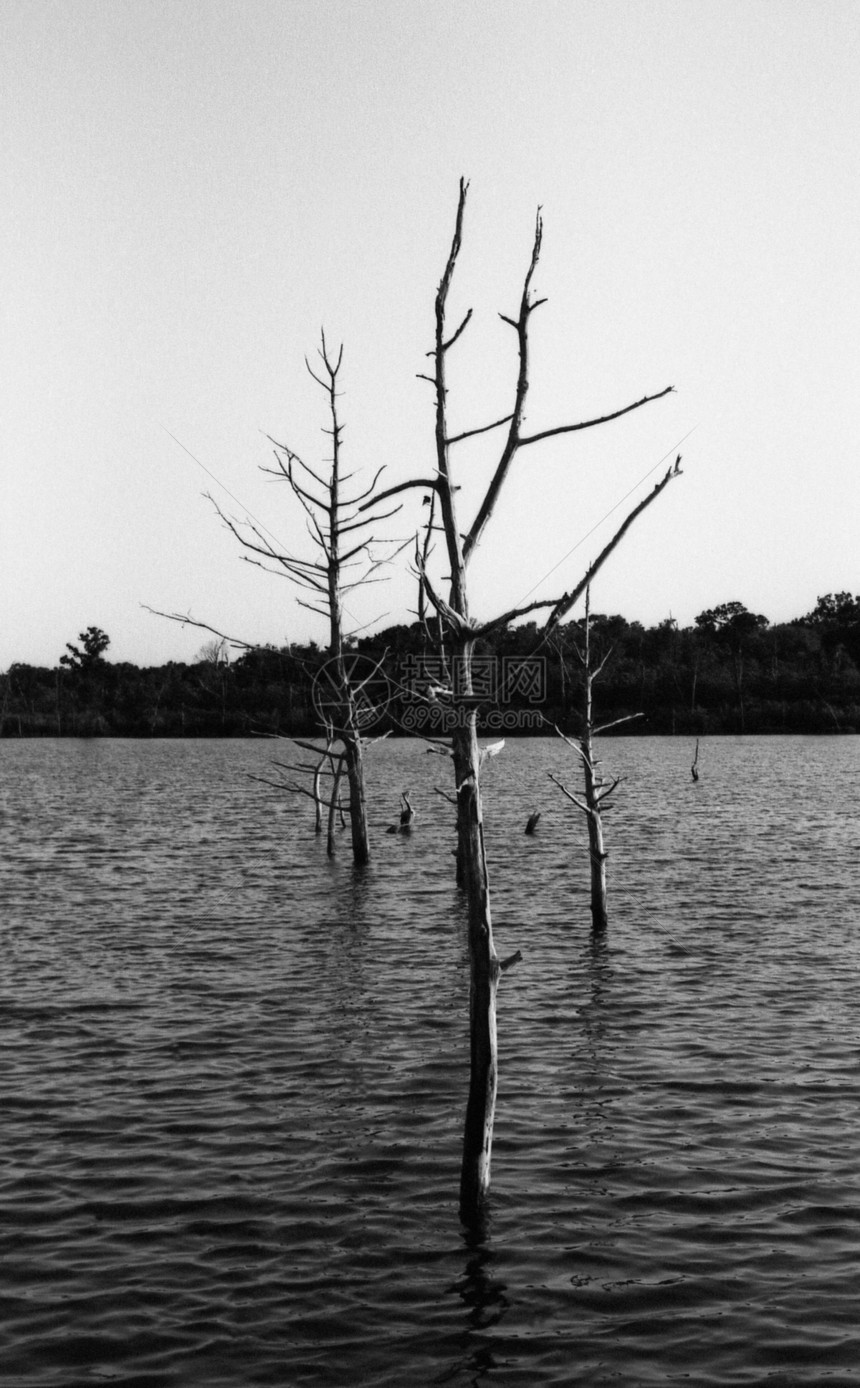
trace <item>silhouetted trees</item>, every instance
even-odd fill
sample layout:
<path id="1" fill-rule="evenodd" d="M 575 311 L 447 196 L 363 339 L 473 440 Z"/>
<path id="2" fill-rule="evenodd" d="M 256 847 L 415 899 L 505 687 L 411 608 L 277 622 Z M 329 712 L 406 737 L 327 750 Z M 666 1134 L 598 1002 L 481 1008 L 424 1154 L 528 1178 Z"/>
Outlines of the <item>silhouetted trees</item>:
<path id="1" fill-rule="evenodd" d="M 830 658 L 840 664 L 846 654 L 854 665 L 860 665 L 860 596 L 853 597 L 847 591 L 819 596 L 816 606 L 811 613 L 801 619 L 801 624 L 812 628 L 820 634 Z"/>
<path id="2" fill-rule="evenodd" d="M 210 658 L 146 668 L 99 658 L 86 676 L 77 664 L 59 663 L 53 669 L 16 663 L 0 678 L 0 725 L 3 736 L 101 735 L 146 737 L 247 736 L 263 732 L 311 734 L 318 723 L 311 696 L 312 675 L 326 657 L 316 643 L 249 650 L 228 665 L 214 666 Z M 741 732 L 731 629 L 723 638 L 699 625 L 681 628 L 670 617 L 650 628 L 616 614 L 591 615 L 592 640 L 614 651 L 599 681 L 601 722 L 642 711 L 644 717 L 620 730 L 623 735 L 668 734 L 695 736 Z M 860 733 L 860 623 L 854 620 L 860 599 L 828 593 L 808 615 L 783 624 L 756 624 L 742 631 L 744 729 L 751 733 Z M 496 736 L 547 732 L 541 719 L 531 729 L 522 715 L 535 708 L 570 735 L 577 733 L 578 697 L 570 675 L 574 644 L 583 645 L 583 623 L 579 620 L 560 625 L 540 654 L 544 672 L 540 698 L 515 686 L 477 704 L 477 730 Z M 373 731 L 402 732 L 405 701 L 403 671 L 425 648 L 425 635 L 418 622 L 398 625 L 356 642 L 354 649 L 375 662 L 385 656 L 383 671 L 392 682 L 391 718 L 381 717 Z M 503 663 L 534 654 L 538 631 L 534 621 L 505 626 L 481 639 L 480 656 Z"/>
<path id="3" fill-rule="evenodd" d="M 729 654 L 737 704 L 740 731 L 745 732 L 745 695 L 744 682 L 745 664 L 744 659 L 750 637 L 768 626 L 768 620 L 765 616 L 748 611 L 744 605 L 737 601 L 732 601 L 700 613 L 695 620 L 697 628 L 713 641 L 722 645 Z"/>
<path id="4" fill-rule="evenodd" d="M 816 606 L 810 614 L 800 620 L 803 624 L 815 626 L 828 630 L 838 629 L 844 630 L 856 627 L 860 621 L 860 597 L 853 597 L 847 591 L 834 594 L 827 594 L 818 598 Z"/>
<path id="5" fill-rule="evenodd" d="M 103 662 L 103 654 L 110 644 L 110 638 L 99 627 L 91 626 L 78 635 L 84 650 L 69 642 L 66 647 L 67 653 L 60 656 L 60 664 L 89 673 Z"/>

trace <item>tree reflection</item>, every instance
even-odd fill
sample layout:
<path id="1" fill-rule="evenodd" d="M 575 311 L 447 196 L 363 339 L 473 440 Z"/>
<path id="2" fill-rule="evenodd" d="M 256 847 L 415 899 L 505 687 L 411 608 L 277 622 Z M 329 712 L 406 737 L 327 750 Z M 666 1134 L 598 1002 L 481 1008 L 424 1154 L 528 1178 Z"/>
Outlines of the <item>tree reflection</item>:
<path id="1" fill-rule="evenodd" d="M 598 1076 L 603 1067 L 608 1026 L 611 1022 L 611 991 L 613 972 L 607 937 L 603 934 L 592 934 L 585 946 L 583 961 L 585 975 L 588 985 L 588 1000 L 580 1010 L 585 1043 L 585 1049 L 594 1077 Z"/>
<path id="2" fill-rule="evenodd" d="M 467 1253 L 464 1275 L 450 1288 L 461 1298 L 465 1312 L 465 1330 L 463 1340 L 463 1355 L 440 1381 L 463 1381 L 463 1375 L 473 1386 L 485 1382 L 498 1366 L 493 1339 L 486 1332 L 499 1325 L 509 1307 L 506 1284 L 490 1274 L 495 1255 L 489 1245 L 487 1234 L 488 1216 L 483 1207 L 471 1225 L 462 1231 Z"/>

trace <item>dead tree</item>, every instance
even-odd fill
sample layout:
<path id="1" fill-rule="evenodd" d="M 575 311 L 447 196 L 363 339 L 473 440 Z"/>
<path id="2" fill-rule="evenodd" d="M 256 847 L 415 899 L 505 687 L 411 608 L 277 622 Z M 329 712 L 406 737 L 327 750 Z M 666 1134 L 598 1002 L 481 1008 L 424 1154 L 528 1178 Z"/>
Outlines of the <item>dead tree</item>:
<path id="1" fill-rule="evenodd" d="M 594 749 L 594 739 L 609 729 L 643 716 L 638 713 L 620 718 L 601 726 L 594 726 L 593 686 L 611 656 L 611 647 L 596 666 L 592 664 L 590 594 L 590 587 L 586 591 L 583 647 L 574 647 L 582 668 L 583 709 L 579 739 L 569 738 L 556 728 L 557 735 L 578 754 L 582 766 L 584 785 L 584 800 L 574 794 L 552 773 L 547 774 L 562 792 L 585 815 L 588 832 L 590 868 L 590 899 L 593 934 L 600 934 L 607 929 L 607 855 L 605 847 L 602 813 L 610 808 L 609 799 L 621 782 L 621 777 L 609 780 L 604 776 Z"/>
<path id="2" fill-rule="evenodd" d="M 354 588 L 381 580 L 373 575 L 394 556 L 379 558 L 372 552 L 373 536 L 358 533 L 394 514 L 400 508 L 381 513 L 376 506 L 380 468 L 367 488 L 346 496 L 343 489 L 354 474 L 341 474 L 342 427 L 338 412 L 338 378 L 343 358 L 342 345 L 335 358 L 330 355 L 323 332 L 319 354 L 323 366 L 321 375 L 306 361 L 309 374 L 326 392 L 330 427 L 323 430 L 333 442 L 328 475 L 323 475 L 310 466 L 291 448 L 271 438 L 276 467 L 261 469 L 287 482 L 293 496 L 305 512 L 308 529 L 317 551 L 315 558 L 305 559 L 278 550 L 261 528 L 249 521 L 241 523 L 226 516 L 212 499 L 219 516 L 241 545 L 259 558 L 244 557 L 265 570 L 286 576 L 308 595 L 299 604 L 327 618 L 329 626 L 328 658 L 324 670 L 327 737 L 323 746 L 307 748 L 318 756 L 318 765 L 286 768 L 318 774 L 319 761 L 330 763 L 334 784 L 329 809 L 329 849 L 333 848 L 332 828 L 342 768 L 349 784 L 349 815 L 353 856 L 356 864 L 365 864 L 370 857 L 364 770 L 364 694 L 368 679 L 354 678 L 344 632 L 344 599 Z M 281 788 L 296 791 L 295 783 L 287 783 Z M 366 518 L 358 513 L 371 510 Z M 342 745 L 339 753 L 332 743 Z"/>
<path id="3" fill-rule="evenodd" d="M 537 601 L 481 623 L 470 616 L 466 573 L 515 458 L 521 451 L 548 438 L 571 433 L 616 419 L 671 392 L 671 386 L 603 416 L 526 433 L 524 424 L 529 382 L 529 330 L 532 313 L 546 300 L 533 298 L 532 283 L 540 255 L 543 225 L 538 209 L 531 259 L 525 276 L 517 317 L 500 315 L 516 334 L 518 365 L 512 412 L 499 419 L 453 434 L 448 423 L 448 358 L 473 316 L 470 308 L 453 329 L 447 320 L 449 294 L 461 246 L 468 184 L 461 179 L 454 233 L 435 301 L 435 341 L 430 353 L 432 373 L 419 373 L 433 386 L 435 398 L 435 469 L 432 475 L 410 480 L 377 494 L 377 502 L 412 487 L 420 488 L 438 504 L 447 562 L 448 597 L 443 597 L 428 572 L 428 547 L 416 544 L 416 564 L 429 600 L 446 625 L 454 677 L 452 756 L 454 770 L 458 833 L 457 878 L 467 893 L 469 913 L 471 1063 L 461 1178 L 461 1214 L 468 1223 L 478 1213 L 489 1186 L 497 1075 L 496 998 L 501 973 L 521 955 L 500 961 L 494 946 L 480 784 L 482 755 L 477 739 L 477 708 L 472 663 L 476 641 L 517 618 L 541 608 L 551 608 L 546 628 L 551 629 L 565 616 L 633 520 L 670 480 L 671 470 L 648 499 L 630 515 L 576 588 L 560 597 Z M 451 455 L 468 440 L 498 429 L 506 431 L 499 458 L 486 492 L 467 531 L 457 514 Z"/>
<path id="4" fill-rule="evenodd" d="M 327 726 L 325 746 L 322 750 L 314 744 L 298 738 L 287 739 L 301 749 L 312 753 L 317 760 L 311 763 L 287 763 L 276 760 L 273 764 L 278 770 L 300 775 L 310 774 L 312 778 L 312 790 L 294 780 L 277 781 L 267 777 L 250 774 L 248 778 L 290 793 L 307 796 L 313 800 L 315 813 L 315 834 L 322 834 L 324 807 L 326 812 L 328 856 L 333 856 L 335 851 L 335 820 L 339 815 L 341 826 L 345 824 L 340 789 L 346 755 L 345 750 L 336 753 L 335 746 L 336 739 L 332 729 Z M 325 794 L 322 789 L 323 777 L 331 778 L 331 789 Z"/>

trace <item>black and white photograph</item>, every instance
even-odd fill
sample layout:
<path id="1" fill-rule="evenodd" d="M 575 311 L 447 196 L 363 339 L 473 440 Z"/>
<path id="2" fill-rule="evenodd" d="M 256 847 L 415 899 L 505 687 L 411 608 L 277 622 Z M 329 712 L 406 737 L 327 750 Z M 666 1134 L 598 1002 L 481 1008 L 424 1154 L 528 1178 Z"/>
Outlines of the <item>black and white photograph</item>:
<path id="1" fill-rule="evenodd" d="M 803 1388 L 860 1386 L 860 425 L 860 0 L 0 0 L 0 944 L 0 1388 Z"/>

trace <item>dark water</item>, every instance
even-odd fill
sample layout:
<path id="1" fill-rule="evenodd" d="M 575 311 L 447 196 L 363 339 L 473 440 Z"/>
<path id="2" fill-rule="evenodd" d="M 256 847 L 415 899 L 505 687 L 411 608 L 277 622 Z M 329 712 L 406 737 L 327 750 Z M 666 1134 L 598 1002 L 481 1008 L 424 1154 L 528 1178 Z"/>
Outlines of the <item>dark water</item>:
<path id="1" fill-rule="evenodd" d="M 860 872 L 860 739 L 770 739 L 703 741 L 698 786 L 690 781 L 691 746 L 669 739 L 607 742 L 607 767 L 628 776 L 610 820 L 610 934 L 603 945 L 589 943 L 583 824 L 546 778 L 547 768 L 576 779 L 570 756 L 558 741 L 513 742 L 487 767 L 486 809 L 498 952 L 524 951 L 499 992 L 501 1067 L 490 1215 L 482 1238 L 464 1233 L 457 1217 L 460 1129 L 465 1101 L 467 978 L 463 918 L 453 879 L 451 807 L 432 791 L 451 771 L 418 743 L 381 743 L 368 755 L 376 860 L 362 877 L 352 869 L 345 841 L 333 864 L 313 837 L 309 801 L 281 799 L 244 775 L 268 767 L 270 742 L 0 742 L 0 887 L 4 968 L 0 985 L 0 1382 L 7 1385 L 311 1385 L 315 1388 L 440 1385 L 860 1384 Z M 383 833 L 408 786 L 420 811 L 410 838 Z M 544 812 L 534 839 L 522 832 L 533 808 Z"/>

